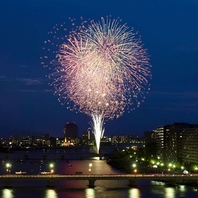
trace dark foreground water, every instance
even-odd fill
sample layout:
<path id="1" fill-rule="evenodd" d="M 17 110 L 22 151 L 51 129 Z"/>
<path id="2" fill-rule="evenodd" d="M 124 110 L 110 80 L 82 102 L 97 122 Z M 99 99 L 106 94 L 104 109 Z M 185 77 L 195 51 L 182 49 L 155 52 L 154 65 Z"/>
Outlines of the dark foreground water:
<path id="1" fill-rule="evenodd" d="M 60 187 L 53 189 L 48 189 L 40 187 L 27 187 L 23 188 L 21 187 L 10 189 L 1 189 L 1 197 L 4 198 L 40 198 L 85 198 L 136 198 L 140 197 L 147 198 L 156 198 L 160 197 L 167 198 L 186 197 L 188 198 L 197 197 L 198 193 L 191 188 L 175 188 L 160 186 L 151 185 L 141 186 L 137 188 L 131 188 L 125 187 L 121 185 L 120 187 L 115 187 L 112 183 L 110 187 L 103 186 L 99 186 L 93 189 L 89 188 L 81 188 L 71 187 L 67 186 L 67 188 L 60 188 Z"/>
<path id="2" fill-rule="evenodd" d="M 95 183 L 96 187 L 92 189 L 87 187 L 89 181 L 56 181 L 52 189 L 47 188 L 46 185 L 47 185 L 46 181 L 16 181 L 12 182 L 12 188 L 8 189 L 4 187 L 6 182 L 0 181 L 0 197 L 3 198 L 139 198 L 137 197 L 146 198 L 172 198 L 183 197 L 187 198 L 198 197 L 198 193 L 197 189 L 193 187 L 185 186 L 180 185 L 176 187 L 167 187 L 164 183 L 160 182 L 148 181 L 137 181 L 137 187 L 128 187 L 128 181 L 96 181 Z M 55 160 L 55 172 L 62 174 L 74 174 L 77 172 L 89 173 L 89 163 L 93 163 L 92 164 L 91 174 L 107 174 L 120 173 L 115 169 L 114 169 L 107 164 L 105 160 L 89 159 L 91 160 Z M 34 174 L 39 173 L 39 171 L 49 171 L 49 162 L 45 161 L 34 161 L 28 160 L 25 162 L 21 163 L 17 161 L 13 162 L 12 173 L 16 171 L 22 171 L 33 172 Z M 4 171 L 5 173 L 4 161 L 2 163 L 0 170 L 1 175 Z"/>

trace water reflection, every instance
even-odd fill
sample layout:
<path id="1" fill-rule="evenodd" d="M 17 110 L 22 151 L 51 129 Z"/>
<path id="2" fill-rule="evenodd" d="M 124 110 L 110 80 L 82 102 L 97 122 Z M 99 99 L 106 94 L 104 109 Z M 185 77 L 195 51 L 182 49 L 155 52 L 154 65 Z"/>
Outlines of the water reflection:
<path id="1" fill-rule="evenodd" d="M 88 198 L 95 198 L 95 190 L 91 188 L 87 188 L 85 191 L 85 197 Z"/>
<path id="2" fill-rule="evenodd" d="M 197 192 L 198 191 L 198 187 L 194 187 L 193 190 L 193 191 Z"/>
<path id="3" fill-rule="evenodd" d="M 175 198 L 175 189 L 173 188 L 167 188 L 169 187 L 165 188 L 165 198 Z"/>
<path id="4" fill-rule="evenodd" d="M 139 189 L 135 188 L 131 189 L 129 189 L 129 198 L 136 198 L 140 197 L 140 193 Z"/>
<path id="5" fill-rule="evenodd" d="M 3 189 L 2 192 L 2 196 L 0 197 L 5 198 L 14 198 L 13 194 L 13 190 L 11 189 Z"/>
<path id="6" fill-rule="evenodd" d="M 186 191 L 186 186 L 184 185 L 180 185 L 179 187 L 179 191 L 184 192 Z"/>
<path id="7" fill-rule="evenodd" d="M 151 183 L 152 185 L 165 186 L 165 183 L 164 182 L 156 181 L 151 181 Z"/>
<path id="8" fill-rule="evenodd" d="M 90 159 L 95 160 L 100 160 L 100 157 L 93 157 Z"/>
<path id="9" fill-rule="evenodd" d="M 56 191 L 53 189 L 47 189 L 46 191 L 45 198 L 57 198 L 58 197 Z"/>

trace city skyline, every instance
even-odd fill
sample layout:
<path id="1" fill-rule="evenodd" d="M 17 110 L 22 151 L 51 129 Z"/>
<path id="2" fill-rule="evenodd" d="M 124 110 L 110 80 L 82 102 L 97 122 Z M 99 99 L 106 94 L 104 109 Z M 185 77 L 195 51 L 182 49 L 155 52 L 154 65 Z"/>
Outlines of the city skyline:
<path id="1" fill-rule="evenodd" d="M 78 125 L 80 133 L 86 130 L 90 127 L 91 118 L 81 113 L 77 114 L 68 110 L 58 102 L 57 97 L 53 95 L 54 89 L 48 85 L 49 81 L 45 76 L 50 72 L 40 65 L 40 58 L 43 54 L 42 48 L 44 40 L 47 40 L 47 33 L 55 24 L 59 24 L 65 21 L 70 17 L 79 18 L 79 17 L 90 18 L 97 20 L 102 16 L 111 15 L 115 18 L 119 17 L 138 33 L 150 57 L 151 69 L 153 77 L 151 81 L 151 89 L 146 98 L 139 108 L 129 113 L 125 112 L 123 116 L 118 119 L 106 122 L 105 127 L 105 135 L 119 134 L 127 134 L 142 135 L 145 131 L 152 130 L 161 125 L 171 124 L 175 122 L 186 122 L 192 124 L 198 123 L 198 88 L 197 84 L 198 76 L 198 37 L 198 29 L 196 25 L 198 2 L 193 0 L 167 1 L 155 1 L 149 2 L 145 0 L 139 1 L 131 1 L 127 0 L 120 4 L 119 1 L 107 1 L 102 0 L 98 2 L 89 1 L 83 2 L 77 0 L 73 2 L 67 2 L 62 0 L 56 1 L 52 0 L 48 1 L 22 1 L 18 2 L 13 1 L 0 1 L 0 23 L 1 27 L 0 36 L 0 86 L 1 90 L 0 105 L 1 112 L 0 117 L 0 128 L 9 128 L 47 133 L 59 136 L 63 135 L 63 130 L 65 123 L 74 121 Z"/>

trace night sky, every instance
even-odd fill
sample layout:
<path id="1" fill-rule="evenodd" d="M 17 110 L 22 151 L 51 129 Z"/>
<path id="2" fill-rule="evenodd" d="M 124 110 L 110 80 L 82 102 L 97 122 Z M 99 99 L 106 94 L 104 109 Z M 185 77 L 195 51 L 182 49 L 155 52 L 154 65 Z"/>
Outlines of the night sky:
<path id="1" fill-rule="evenodd" d="M 145 131 L 154 129 L 158 126 L 178 122 L 198 123 L 198 13 L 198 0 L 88 0 L 0 0 L 0 110 L 0 136 L 10 135 L 13 131 L 29 131 L 33 133 L 48 133 L 52 136 L 62 136 L 65 123 L 72 121 L 76 122 L 79 128 L 79 133 L 86 130 L 89 126 L 90 118 L 82 113 L 75 113 L 68 110 L 58 102 L 57 96 L 53 95 L 54 88 L 48 85 L 49 79 L 45 77 L 50 72 L 40 64 L 40 57 L 43 56 L 43 43 L 47 38 L 47 32 L 57 23 L 59 24 L 68 20 L 69 17 L 79 18 L 80 16 L 93 19 L 97 21 L 103 16 L 112 15 L 112 19 L 120 17 L 130 27 L 134 27 L 141 39 L 149 55 L 152 68 L 152 72 L 151 89 L 144 102 L 141 106 L 131 113 L 126 113 L 120 118 L 105 122 L 105 135 L 119 135 L 123 134 L 142 135 Z"/>

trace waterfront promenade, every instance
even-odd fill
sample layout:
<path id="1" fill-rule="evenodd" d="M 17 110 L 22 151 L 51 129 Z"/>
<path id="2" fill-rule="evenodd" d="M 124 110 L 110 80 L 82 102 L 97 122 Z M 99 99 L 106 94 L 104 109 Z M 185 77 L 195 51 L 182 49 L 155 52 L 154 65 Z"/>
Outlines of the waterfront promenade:
<path id="1" fill-rule="evenodd" d="M 29 175 L 23 174 L 25 175 L 8 174 L 4 174 L 6 175 L 0 175 L 0 180 L 4 180 L 6 183 L 5 182 L 5 187 L 11 187 L 12 185 L 11 186 L 12 181 L 17 180 L 19 181 L 24 180 L 46 180 L 47 182 L 47 186 L 49 187 L 53 187 L 53 182 L 56 180 L 87 180 L 88 182 L 88 186 L 92 188 L 95 187 L 95 182 L 98 180 L 128 180 L 129 182 L 129 186 L 135 186 L 135 182 L 138 180 L 148 180 L 161 181 L 166 182 L 171 185 L 174 185 L 187 182 L 192 182 L 198 186 L 198 174 L 183 175 L 181 174 L 175 175 L 155 174 L 63 174 L 49 174 Z"/>

